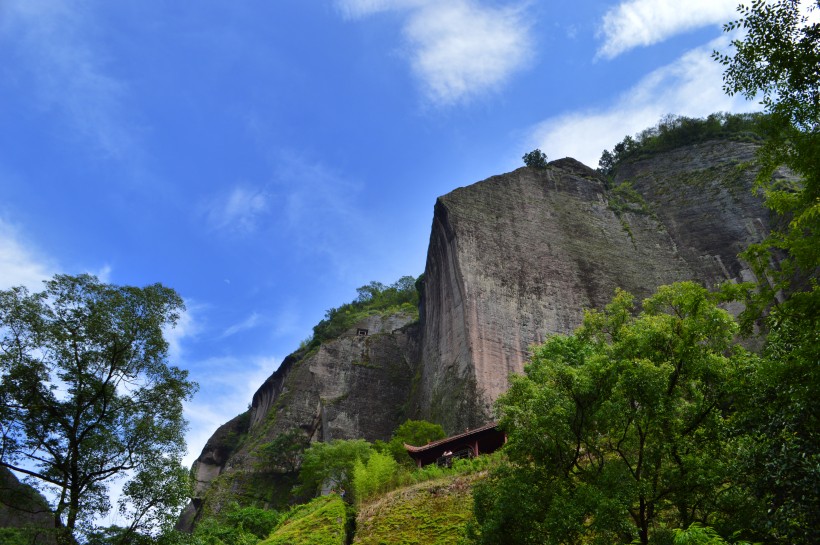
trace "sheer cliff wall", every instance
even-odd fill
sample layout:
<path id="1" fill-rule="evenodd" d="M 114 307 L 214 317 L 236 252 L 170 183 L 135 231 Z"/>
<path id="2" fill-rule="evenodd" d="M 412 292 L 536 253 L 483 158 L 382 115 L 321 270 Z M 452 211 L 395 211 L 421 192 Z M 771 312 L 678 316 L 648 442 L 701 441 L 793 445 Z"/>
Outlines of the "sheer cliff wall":
<path id="1" fill-rule="evenodd" d="M 260 447 L 286 432 L 296 429 L 305 441 L 329 441 L 333 439 L 388 439 L 394 429 L 409 416 L 411 392 L 418 370 L 419 338 L 415 315 L 399 313 L 388 316 L 372 316 L 360 322 L 340 337 L 325 343 L 310 353 L 298 352 L 288 357 L 254 394 L 249 411 L 221 426 L 209 440 L 192 469 L 196 485 L 192 501 L 183 513 L 177 528 L 189 531 L 203 512 L 218 512 L 227 501 L 267 505 L 277 505 L 287 496 L 293 483 L 289 476 L 269 471 L 260 452 Z M 357 335 L 357 329 L 367 329 L 367 336 Z"/>
<path id="2" fill-rule="evenodd" d="M 710 287 L 727 280 L 751 280 L 749 268 L 736 257 L 739 251 L 765 235 L 769 214 L 750 190 L 754 174 L 750 167 L 756 146 L 738 142 L 710 142 L 665 153 L 623 165 L 614 181 L 606 181 L 593 170 L 570 158 L 552 162 L 547 169 L 522 168 L 451 192 L 436 201 L 425 275 L 424 301 L 422 307 L 422 369 L 419 405 L 422 414 L 453 432 L 485 422 L 491 417 L 492 402 L 507 389 L 509 373 L 522 373 L 530 345 L 542 342 L 547 334 L 569 333 L 580 324 L 584 308 L 600 308 L 611 300 L 617 287 L 643 298 L 660 285 L 693 278 Z"/>
<path id="3" fill-rule="evenodd" d="M 198 481 L 194 500 L 179 526 L 187 529 L 204 510 L 214 512 L 229 500 L 261 504 L 273 502 L 276 488 L 287 486 L 287 481 L 265 481 L 266 468 L 260 467 L 259 447 L 285 432 L 297 429 L 307 441 L 360 438 L 385 440 L 405 418 L 424 418 L 442 424 L 449 433 L 486 423 L 492 416 L 492 403 L 507 387 L 509 374 L 522 372 L 531 345 L 554 333 L 569 333 L 580 324 L 584 308 L 599 308 L 608 303 L 619 286 L 642 299 L 661 285 L 692 278 L 710 287 L 727 280 L 750 280 L 754 276 L 736 254 L 750 243 L 763 239 L 770 219 L 759 198 L 752 194 L 754 144 L 718 140 L 657 154 L 621 165 L 613 181 L 603 179 L 597 172 L 572 159 L 555 160 L 544 170 L 524 168 L 452 191 L 435 203 L 418 323 L 410 315 L 372 316 L 336 340 L 326 341 L 312 353 L 297 352 L 287 358 L 254 395 L 248 412 L 222 426 L 207 444 L 193 470 Z M 368 337 L 355 336 L 359 327 L 369 329 Z"/>

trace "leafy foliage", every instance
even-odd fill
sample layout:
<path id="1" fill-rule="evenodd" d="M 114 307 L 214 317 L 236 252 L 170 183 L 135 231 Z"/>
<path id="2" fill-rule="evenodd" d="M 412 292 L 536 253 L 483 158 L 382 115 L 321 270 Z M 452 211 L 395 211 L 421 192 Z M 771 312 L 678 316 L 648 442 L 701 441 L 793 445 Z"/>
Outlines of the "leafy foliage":
<path id="1" fill-rule="evenodd" d="M 447 437 L 441 425 L 422 420 L 412 420 L 408 419 L 395 430 L 390 441 L 385 445 L 385 449 L 389 452 L 398 463 L 408 467 L 415 467 L 414 461 L 410 458 L 404 445 L 423 446 L 429 442 L 438 440 Z"/>
<path id="2" fill-rule="evenodd" d="M 727 543 L 713 528 L 694 522 L 686 529 L 677 528 L 673 530 L 673 545 L 726 545 Z M 737 542 L 737 545 L 743 545 L 749 542 Z"/>
<path id="3" fill-rule="evenodd" d="M 544 170 L 548 167 L 548 156 L 539 149 L 536 149 L 523 155 L 522 160 L 527 167 Z"/>
<path id="4" fill-rule="evenodd" d="M 820 23 L 810 22 L 805 14 L 801 12 L 801 6 L 808 4 L 807 8 L 817 10 L 820 6 L 817 0 L 779 0 L 772 2 L 754 0 L 750 5 L 742 4 L 737 8 L 741 17 L 723 26 L 727 32 L 739 29 L 745 30 L 743 38 L 732 41 L 735 51 L 731 56 L 714 52 L 713 57 L 726 67 L 724 75 L 724 90 L 730 95 L 741 93 L 751 100 L 762 93 L 762 102 L 768 112 L 785 116 L 796 129 L 807 131 L 817 131 L 820 120 L 820 72 L 816 69 L 820 64 Z"/>
<path id="5" fill-rule="evenodd" d="M 299 475 L 300 484 L 298 493 L 314 496 L 321 492 L 323 486 L 328 485 L 334 488 L 340 487 L 346 490 L 353 490 L 352 481 L 357 460 L 366 463 L 373 452 L 371 444 L 364 440 L 335 440 L 327 443 L 321 442 L 314 443 L 305 451 Z"/>
<path id="6" fill-rule="evenodd" d="M 750 99 L 760 95 L 768 116 L 762 127 L 766 140 L 757 157 L 761 166 L 756 187 L 764 194 L 767 206 L 784 219 L 782 228 L 774 230 L 762 243 L 751 246 L 743 255 L 759 279 L 757 291 L 749 293 L 743 318 L 747 330 L 762 323 L 767 332 L 763 364 L 739 399 L 742 430 L 746 436 L 739 474 L 756 494 L 765 501 L 770 537 L 792 543 L 817 543 L 820 539 L 820 419 L 816 397 L 820 387 L 820 337 L 820 280 L 820 92 L 820 23 L 807 21 L 800 8 L 820 10 L 820 2 L 791 0 L 764 2 L 758 0 L 739 7 L 740 18 L 724 26 L 727 32 L 741 27 L 745 32 L 743 38 L 734 41 L 734 55 L 713 54 L 725 67 L 724 88 L 728 94 L 740 93 Z M 776 172 L 783 164 L 801 177 L 800 183 L 791 183 Z"/>
<path id="7" fill-rule="evenodd" d="M 490 480 L 476 491 L 477 539 L 483 543 L 581 543 L 648 542 L 671 529 L 707 519 L 725 520 L 739 507 L 729 479 L 731 455 L 725 410 L 734 379 L 752 357 L 732 343 L 738 327 L 730 315 L 715 306 L 715 296 L 690 281 L 663 287 L 643 304 L 643 310 L 635 317 L 632 296 L 620 291 L 603 312 L 587 311 L 582 326 L 572 336 L 554 336 L 535 350 L 524 376 L 513 376 L 510 390 L 498 400 L 502 427 L 509 433 L 505 451 L 511 463 L 494 472 Z"/>
<path id="8" fill-rule="evenodd" d="M 175 292 L 158 284 L 142 288 L 106 285 L 91 275 L 58 275 L 45 283 L 45 291 L 31 294 L 23 286 L 0 292 L 0 464 L 30 477 L 53 497 L 55 525 L 67 529 L 62 539 L 70 543 L 74 531 L 92 531 L 94 519 L 109 512 L 108 482 L 129 472 L 134 478 L 124 486 L 125 502 L 120 511 L 131 519 L 122 536 L 143 532 L 152 535 L 172 520 L 175 511 L 188 497 L 187 473 L 179 466 L 185 447 L 182 402 L 191 397 L 196 385 L 187 380 L 187 372 L 166 364 L 167 347 L 162 328 L 174 325 L 184 304 Z"/>
<path id="9" fill-rule="evenodd" d="M 302 432 L 298 429 L 292 429 L 279 435 L 271 441 L 261 446 L 258 452 L 264 466 L 277 472 L 286 473 L 295 473 L 299 471 L 303 454 L 308 447 L 308 440 Z"/>
<path id="10" fill-rule="evenodd" d="M 405 310 L 416 313 L 419 301 L 419 293 L 416 286 L 416 280 L 411 276 L 405 276 L 389 286 L 374 281 L 357 289 L 358 296 L 356 300 L 336 308 L 332 308 L 326 311 L 325 318 L 313 328 L 313 337 L 305 343 L 305 347 L 309 349 L 318 346 L 321 342 L 338 337 L 356 323 L 367 316 Z"/>
<path id="11" fill-rule="evenodd" d="M 618 164 L 626 160 L 669 150 L 683 146 L 720 138 L 727 138 L 759 141 L 760 123 L 763 118 L 760 114 L 741 114 L 715 113 L 704 119 L 670 115 L 663 117 L 655 127 L 649 128 L 634 136 L 626 135 L 621 142 L 615 145 L 612 151 L 604 150 L 599 161 L 599 171 L 606 175 L 613 175 Z"/>
<path id="12" fill-rule="evenodd" d="M 149 541 L 158 545 L 255 545 L 262 539 L 266 538 L 282 521 L 283 515 L 276 511 L 250 506 L 241 507 L 235 503 L 220 511 L 218 515 L 205 518 L 198 523 L 193 533 L 186 533 L 175 531 L 167 532 L 154 541 Z M 107 543 L 116 543 L 111 541 L 100 541 L 100 545 Z"/>
<path id="13" fill-rule="evenodd" d="M 392 455 L 373 452 L 366 463 L 357 459 L 354 465 L 352 484 L 356 501 L 359 502 L 390 489 L 394 487 L 398 469 L 398 464 Z"/>
<path id="14" fill-rule="evenodd" d="M 284 516 L 282 521 L 273 531 L 268 538 L 261 542 L 261 545 L 343 545 L 347 542 L 348 526 L 347 522 L 350 515 L 345 504 L 338 495 L 330 494 L 313 500 L 305 505 L 297 506 Z"/>

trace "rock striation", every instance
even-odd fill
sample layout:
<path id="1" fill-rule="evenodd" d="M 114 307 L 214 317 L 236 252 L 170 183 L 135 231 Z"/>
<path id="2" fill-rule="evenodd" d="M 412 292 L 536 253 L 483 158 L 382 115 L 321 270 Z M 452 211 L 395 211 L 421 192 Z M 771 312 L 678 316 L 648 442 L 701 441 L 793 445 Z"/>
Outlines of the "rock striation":
<path id="1" fill-rule="evenodd" d="M 46 499 L 36 490 L 27 484 L 20 482 L 12 472 L 4 467 L 0 467 L 0 528 L 12 528 L 20 531 L 19 539 L 29 543 L 47 545 L 56 544 L 57 540 L 54 531 L 54 515 Z"/>
<path id="2" fill-rule="evenodd" d="M 585 308 L 600 308 L 611 300 L 617 287 L 644 298 L 661 285 L 692 278 L 710 287 L 720 282 L 750 280 L 753 274 L 736 254 L 765 235 L 771 220 L 760 199 L 751 193 L 755 144 L 730 141 L 712 141 L 646 157 L 621 165 L 613 180 L 570 158 L 554 161 L 545 169 L 523 168 L 450 192 L 435 203 L 418 320 L 407 314 L 372 316 L 337 339 L 324 343 L 311 354 L 299 351 L 288 357 L 254 395 L 249 411 L 220 427 L 206 446 L 194 467 L 197 483 L 195 498 L 180 526 L 188 528 L 203 510 L 215 511 L 228 499 L 259 502 L 272 501 L 252 485 L 265 470 L 259 468 L 259 446 L 290 430 L 297 430 L 309 441 L 358 438 L 385 440 L 406 417 L 423 418 L 442 424 L 449 433 L 480 425 L 491 418 L 493 401 L 507 389 L 509 374 L 522 372 L 530 346 L 555 333 L 569 333 L 579 325 Z"/>
<path id="3" fill-rule="evenodd" d="M 189 531 L 202 513 L 218 511 L 225 502 L 237 499 L 270 505 L 287 495 L 292 482 L 261 467 L 260 447 L 286 432 L 297 429 L 305 441 L 364 438 L 371 441 L 389 438 L 393 430 L 408 417 L 414 378 L 418 372 L 419 337 L 416 315 L 409 312 L 385 316 L 371 316 L 358 323 L 339 338 L 326 342 L 312 352 L 300 351 L 290 355 L 254 394 L 249 410 L 220 427 L 209 440 L 192 468 L 196 486 L 192 502 L 184 511 L 177 527 Z"/>
<path id="4" fill-rule="evenodd" d="M 600 308 L 611 300 L 617 287 L 643 298 L 662 285 L 691 278 L 711 287 L 723 281 L 751 280 L 752 272 L 736 256 L 745 246 L 764 237 L 770 219 L 759 198 L 752 195 L 754 144 L 718 140 L 659 154 L 622 166 L 613 181 L 604 180 L 597 172 L 570 158 L 552 162 L 547 169 L 522 168 L 449 193 L 436 201 L 425 275 L 422 311 L 422 369 L 419 404 L 423 417 L 441 423 L 450 433 L 488 420 L 494 400 L 507 389 L 509 373 L 522 373 L 530 345 L 542 342 L 547 334 L 571 332 L 580 322 L 585 308 Z"/>

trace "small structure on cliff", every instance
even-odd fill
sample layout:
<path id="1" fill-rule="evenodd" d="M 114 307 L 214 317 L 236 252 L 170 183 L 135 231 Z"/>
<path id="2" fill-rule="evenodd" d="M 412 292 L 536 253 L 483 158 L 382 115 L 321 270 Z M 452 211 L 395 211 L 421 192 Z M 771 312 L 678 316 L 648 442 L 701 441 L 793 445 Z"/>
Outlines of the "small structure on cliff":
<path id="1" fill-rule="evenodd" d="M 495 451 L 506 443 L 506 434 L 497 428 L 497 423 L 493 422 L 475 429 L 466 431 L 460 434 L 435 441 L 419 447 L 404 444 L 404 446 L 419 468 L 433 463 L 449 466 L 453 460 L 461 458 L 470 458 L 483 454 L 489 454 Z"/>

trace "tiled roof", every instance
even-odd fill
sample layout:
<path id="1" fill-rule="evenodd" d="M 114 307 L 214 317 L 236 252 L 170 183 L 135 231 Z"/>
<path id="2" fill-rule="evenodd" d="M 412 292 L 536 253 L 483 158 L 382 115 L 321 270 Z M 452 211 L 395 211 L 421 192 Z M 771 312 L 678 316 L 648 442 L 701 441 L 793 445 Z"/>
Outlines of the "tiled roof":
<path id="1" fill-rule="evenodd" d="M 410 452 L 416 453 L 424 451 L 446 443 L 488 430 L 497 427 L 497 422 L 492 422 L 481 427 L 466 431 L 460 434 L 452 436 L 446 438 L 431 442 L 423 446 L 418 447 L 406 444 L 403 446 Z"/>

